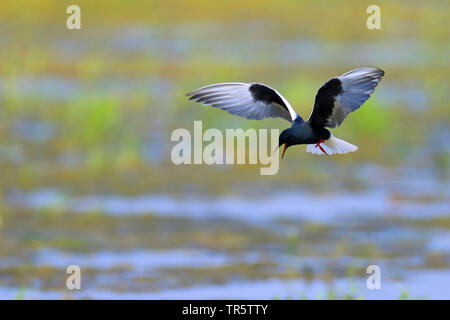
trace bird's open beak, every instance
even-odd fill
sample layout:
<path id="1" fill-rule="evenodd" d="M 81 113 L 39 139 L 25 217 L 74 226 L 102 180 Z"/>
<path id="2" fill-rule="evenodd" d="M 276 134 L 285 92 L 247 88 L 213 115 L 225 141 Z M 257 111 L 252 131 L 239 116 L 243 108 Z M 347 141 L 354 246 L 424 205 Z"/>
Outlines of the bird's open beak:
<path id="1" fill-rule="evenodd" d="M 286 151 L 287 147 L 287 143 L 285 143 L 284 146 L 282 154 L 282 160 L 284 157 L 284 155 Z"/>

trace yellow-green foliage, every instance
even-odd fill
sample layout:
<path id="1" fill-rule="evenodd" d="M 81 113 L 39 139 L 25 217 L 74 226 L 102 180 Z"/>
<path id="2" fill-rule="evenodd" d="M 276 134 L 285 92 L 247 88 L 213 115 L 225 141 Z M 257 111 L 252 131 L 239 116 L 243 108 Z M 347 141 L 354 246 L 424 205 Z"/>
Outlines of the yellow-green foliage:
<path id="1" fill-rule="evenodd" d="M 0 53 L 0 69 L 2 89 L 0 100 L 1 143 L 18 143 L 21 149 L 24 142 L 11 134 L 15 120 L 45 121 L 55 126 L 55 135 L 39 145 L 40 159 L 47 164 L 72 153 L 79 155 L 83 164 L 99 169 L 121 169 L 142 171 L 142 163 L 165 166 L 166 176 L 182 180 L 188 178 L 188 172 L 170 167 L 170 131 L 178 127 L 191 128 L 194 120 L 204 120 L 204 128 L 285 128 L 290 125 L 282 120 L 248 121 L 217 110 L 187 101 L 185 95 L 188 91 L 210 83 L 230 81 L 264 82 L 278 89 L 292 104 L 305 120 L 309 117 L 317 90 L 329 78 L 359 66 L 361 55 L 370 58 L 371 63 L 386 70 L 386 75 L 373 95 L 357 112 L 351 114 L 341 127 L 333 130 L 334 135 L 360 146 L 358 152 L 346 157 L 333 157 L 333 163 L 372 162 L 388 165 L 397 165 L 409 157 L 413 150 L 427 145 L 435 123 L 446 123 L 449 107 L 448 91 L 445 80 L 450 74 L 444 58 L 448 47 L 449 29 L 444 27 L 450 6 L 441 0 L 410 4 L 406 1 L 382 1 L 377 3 L 382 9 L 382 31 L 368 31 L 365 25 L 367 3 L 356 1 L 287 1 L 283 2 L 247 0 L 237 3 L 200 0 L 152 1 L 109 1 L 101 5 L 93 1 L 75 1 L 82 9 L 82 30 L 70 31 L 65 28 L 66 10 L 71 1 L 42 0 L 38 1 L 8 0 L 0 2 L 0 19 L 5 26 Z M 295 58 L 304 52 L 289 48 L 291 44 L 315 43 L 327 45 L 330 59 L 350 45 L 395 43 L 406 40 L 418 44 L 418 49 L 433 53 L 417 62 L 417 66 L 403 64 L 401 52 L 386 46 L 387 52 L 353 52 L 354 56 L 328 61 L 323 65 L 307 59 L 290 62 L 288 58 Z M 305 169 L 289 175 L 268 178 L 271 182 L 280 179 L 309 181 L 316 184 L 327 181 L 327 175 L 320 171 L 327 161 L 304 153 L 303 146 L 288 151 L 290 160 L 283 162 L 285 170 L 296 167 L 300 161 Z M 406 103 L 382 98 L 395 94 L 392 84 L 423 91 L 427 104 L 424 109 L 411 111 Z M 38 89 L 46 78 L 69 82 L 75 89 L 58 100 L 44 94 Z M 234 174 L 256 180 L 257 170 L 251 166 L 228 168 L 233 174 L 224 175 L 232 182 Z M 150 143 L 153 153 L 160 152 L 159 161 L 145 160 L 143 150 Z M 215 167 L 190 169 L 212 172 L 211 181 L 223 174 Z M 447 156 L 436 153 L 434 163 L 440 168 L 445 167 Z M 141 49 L 133 50 L 133 46 L 119 49 L 116 44 L 129 39 Z M 28 80 L 36 90 L 23 90 Z M 135 27 L 139 30 L 137 41 L 132 31 Z M 34 172 L 20 166 L 20 172 Z M 105 84 L 109 81 L 115 82 L 114 88 Z M 15 171 L 8 168 L 12 177 Z"/>

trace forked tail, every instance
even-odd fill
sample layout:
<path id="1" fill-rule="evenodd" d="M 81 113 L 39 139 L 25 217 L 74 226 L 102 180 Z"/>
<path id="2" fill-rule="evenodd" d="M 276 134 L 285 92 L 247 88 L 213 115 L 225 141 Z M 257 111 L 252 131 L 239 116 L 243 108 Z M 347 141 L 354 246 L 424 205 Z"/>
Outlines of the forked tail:
<path id="1" fill-rule="evenodd" d="M 354 152 L 359 148 L 352 144 L 341 139 L 334 137 L 332 134 L 329 139 L 324 141 L 320 144 L 308 144 L 305 151 L 314 154 L 326 154 L 330 155 L 337 154 L 345 154 L 349 152 Z"/>

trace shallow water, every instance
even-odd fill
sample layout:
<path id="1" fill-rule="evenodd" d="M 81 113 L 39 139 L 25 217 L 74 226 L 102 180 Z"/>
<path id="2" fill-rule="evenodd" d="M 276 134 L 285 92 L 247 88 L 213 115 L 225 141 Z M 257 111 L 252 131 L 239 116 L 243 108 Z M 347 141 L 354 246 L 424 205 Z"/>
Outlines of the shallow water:
<path id="1" fill-rule="evenodd" d="M 150 214 L 164 216 L 173 216 L 194 218 L 226 218 L 242 220 L 249 222 L 269 222 L 274 219 L 294 219 L 333 223 L 342 223 L 357 218 L 421 218 L 425 211 L 427 219 L 447 214 L 450 206 L 450 184 L 433 180 L 432 176 L 414 173 L 413 177 L 384 180 L 379 183 L 372 180 L 373 188 L 365 191 L 355 192 L 339 192 L 320 194 L 303 191 L 286 190 L 278 193 L 271 192 L 263 196 L 233 195 L 235 196 L 195 195 L 174 196 L 167 194 L 154 194 L 124 197 L 119 195 L 93 195 L 82 197 L 72 197 L 53 189 L 40 190 L 26 193 L 14 189 L 7 198 L 12 205 L 34 209 L 66 208 L 76 212 L 82 212 L 101 211 L 109 215 L 129 215 Z M 435 197 L 432 202 L 428 199 L 420 200 L 419 196 L 430 195 Z M 261 194 L 266 194 L 267 190 L 261 189 Z M 416 196 L 412 202 L 410 196 Z"/>
<path id="2" fill-rule="evenodd" d="M 37 237 L 48 237 L 61 227 L 68 235 L 56 237 L 85 237 L 82 247 L 54 249 L 45 246 L 37 250 L 28 250 L 19 255 L 4 256 L 0 261 L 0 277 L 6 285 L 0 290 L 3 298 L 44 298 L 155 299 L 278 298 L 325 298 L 331 295 L 337 298 L 395 299 L 407 293 L 410 298 L 450 298 L 450 292 L 444 288 L 429 290 L 449 277 L 448 268 L 450 264 L 450 229 L 437 223 L 430 227 L 421 226 L 422 219 L 448 219 L 448 189 L 439 182 L 429 183 L 425 195 L 435 187 L 442 192 L 437 200 L 410 201 L 390 197 L 389 193 L 374 190 L 359 193 L 315 194 L 308 192 L 285 192 L 265 197 L 197 195 L 193 197 L 155 194 L 136 196 L 103 195 L 71 196 L 51 189 L 29 192 L 14 190 L 7 198 L 9 207 L 17 210 L 66 211 L 75 219 L 73 227 L 58 214 L 50 219 L 57 226 L 48 228 L 46 221 L 31 219 L 22 230 L 42 229 Z M 86 273 L 81 292 L 74 292 L 62 289 L 65 269 L 70 264 L 79 265 Z M 365 286 L 365 269 L 372 264 L 379 265 L 382 271 L 382 290 L 368 290 Z M 15 276 L 20 277 L 21 272 L 44 272 L 46 280 L 30 279 L 24 289 L 14 288 Z M 92 215 L 97 215 L 93 223 L 102 223 L 105 227 L 79 231 L 79 219 L 88 219 Z M 407 188 L 403 188 L 404 183 L 397 181 L 392 188 L 404 191 L 403 196 L 420 194 L 412 179 Z M 133 242 L 119 251 L 108 238 L 126 239 L 132 234 Z M 164 244 L 159 241 L 177 239 L 181 231 L 183 244 Z M 28 271 L 19 271 L 11 278 L 10 269 L 28 266 Z M 231 243 L 217 234 L 227 233 Z M 151 219 L 135 223 L 132 219 L 147 219 Z M 150 235 L 155 241 L 145 242 Z"/>

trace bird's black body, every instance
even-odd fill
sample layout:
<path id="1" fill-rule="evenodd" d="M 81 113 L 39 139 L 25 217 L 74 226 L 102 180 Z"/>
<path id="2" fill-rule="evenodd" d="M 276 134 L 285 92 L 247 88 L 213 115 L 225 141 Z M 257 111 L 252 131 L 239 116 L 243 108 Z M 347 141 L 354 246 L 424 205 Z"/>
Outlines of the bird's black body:
<path id="1" fill-rule="evenodd" d="M 282 118 L 292 123 L 291 127 L 283 131 L 279 137 L 279 146 L 284 145 L 283 156 L 287 147 L 294 145 L 307 144 L 307 152 L 315 153 L 314 147 L 318 147 L 324 154 L 328 154 L 325 149 L 331 154 L 352 152 L 357 150 L 357 147 L 333 136 L 326 128 L 334 128 L 342 123 L 348 114 L 358 109 L 368 98 L 384 75 L 384 71 L 374 67 L 363 67 L 348 72 L 327 81 L 317 92 L 313 110 L 307 122 L 301 118 L 290 104 L 278 91 L 266 85 L 259 83 L 240 83 L 236 82 L 215 84 L 203 87 L 186 94 L 193 100 L 219 108 L 248 119 L 254 119 L 259 120 L 270 117 L 277 117 Z M 326 147 L 322 148 L 322 141 Z"/>
<path id="2" fill-rule="evenodd" d="M 310 122 L 304 122 L 302 118 L 298 117 L 293 123 L 291 127 L 286 129 L 280 134 L 279 139 L 279 146 L 286 144 L 288 148 L 293 145 L 304 144 L 316 144 L 322 140 L 327 140 L 331 135 L 330 131 L 324 128 L 319 126 L 313 127 Z"/>
<path id="3" fill-rule="evenodd" d="M 283 131 L 279 137 L 279 145 L 287 144 L 287 147 L 300 144 L 315 144 L 322 140 L 327 140 L 331 134 L 324 126 L 327 119 L 331 114 L 335 97 L 342 91 L 342 85 L 339 79 L 333 78 L 323 85 L 318 92 L 316 98 L 314 117 L 306 122 L 299 116 L 294 120 L 291 127 Z M 264 85 L 255 83 L 250 86 L 249 90 L 255 102 L 259 101 L 268 104 L 274 103 L 280 106 L 289 112 L 288 107 L 278 94 L 272 89 Z"/>

